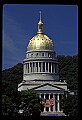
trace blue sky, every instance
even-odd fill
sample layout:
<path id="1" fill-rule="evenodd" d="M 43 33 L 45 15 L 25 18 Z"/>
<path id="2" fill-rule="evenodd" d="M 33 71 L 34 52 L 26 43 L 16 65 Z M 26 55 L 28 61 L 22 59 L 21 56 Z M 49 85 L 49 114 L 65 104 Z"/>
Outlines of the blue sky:
<path id="1" fill-rule="evenodd" d="M 15 65 L 20 62 L 22 63 L 25 57 L 27 46 L 30 39 L 36 34 L 38 26 L 39 16 L 39 11 L 42 11 L 42 19 L 44 26 L 44 31 L 47 36 L 53 41 L 55 49 L 57 55 L 77 55 L 78 53 L 78 6 L 76 5 L 52 5 L 46 4 L 48 5 L 32 4 L 5 4 L 3 7 L 3 21 L 2 34 L 3 38 L 2 43 L 2 68 L 3 70 L 6 69 L 13 67 Z"/>

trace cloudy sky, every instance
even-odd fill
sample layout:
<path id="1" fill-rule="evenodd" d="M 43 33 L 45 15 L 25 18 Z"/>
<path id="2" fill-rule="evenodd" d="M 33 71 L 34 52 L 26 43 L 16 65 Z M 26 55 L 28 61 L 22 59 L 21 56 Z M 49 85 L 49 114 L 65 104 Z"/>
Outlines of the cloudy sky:
<path id="1" fill-rule="evenodd" d="M 2 70 L 7 69 L 12 67 L 18 63 L 22 63 L 25 56 L 26 51 L 29 40 L 35 35 L 36 35 L 38 25 L 39 17 L 39 11 L 42 11 L 42 19 L 44 26 L 44 31 L 46 35 L 51 38 L 54 44 L 55 48 L 55 50 L 57 55 L 77 55 L 78 53 L 78 7 L 75 5 L 46 5 L 34 4 L 36 5 L 28 4 L 5 4 L 3 7 L 3 19 L 2 32 L 3 36 L 2 45 Z"/>

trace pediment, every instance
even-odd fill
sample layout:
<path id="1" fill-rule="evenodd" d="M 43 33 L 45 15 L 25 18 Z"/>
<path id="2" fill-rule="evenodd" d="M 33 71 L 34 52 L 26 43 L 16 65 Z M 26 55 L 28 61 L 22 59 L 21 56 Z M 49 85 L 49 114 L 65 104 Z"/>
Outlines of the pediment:
<path id="1" fill-rule="evenodd" d="M 60 90 L 62 89 L 58 87 L 50 84 L 44 84 L 46 85 L 39 86 L 36 88 L 33 89 L 35 90 Z"/>

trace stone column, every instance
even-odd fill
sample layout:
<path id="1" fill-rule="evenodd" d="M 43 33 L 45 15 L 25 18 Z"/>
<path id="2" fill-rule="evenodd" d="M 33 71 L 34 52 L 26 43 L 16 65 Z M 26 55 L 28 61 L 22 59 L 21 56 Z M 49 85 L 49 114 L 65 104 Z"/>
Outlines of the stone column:
<path id="1" fill-rule="evenodd" d="M 67 92 L 66 94 L 66 99 L 67 97 Z"/>
<path id="2" fill-rule="evenodd" d="M 40 72 L 39 61 L 38 63 L 38 72 Z"/>
<path id="3" fill-rule="evenodd" d="M 29 74 L 31 72 L 30 63 L 29 64 Z"/>
<path id="4" fill-rule="evenodd" d="M 27 64 L 27 74 L 28 72 L 28 62 Z"/>
<path id="5" fill-rule="evenodd" d="M 52 61 L 51 63 L 51 74 L 52 72 Z"/>
<path id="6" fill-rule="evenodd" d="M 44 112 L 46 112 L 46 107 L 44 105 Z M 44 101 L 46 98 L 45 93 L 44 95 Z"/>
<path id="7" fill-rule="evenodd" d="M 27 72 L 26 66 L 27 67 L 25 63 L 25 75 Z"/>
<path id="8" fill-rule="evenodd" d="M 27 72 L 27 62 L 25 65 L 25 75 Z"/>
<path id="9" fill-rule="evenodd" d="M 26 63 L 26 75 L 28 72 L 28 65 L 27 67 L 28 63 Z"/>
<path id="10" fill-rule="evenodd" d="M 34 72 L 36 72 L 36 62 L 34 62 Z"/>
<path id="11" fill-rule="evenodd" d="M 46 61 L 45 63 L 45 73 L 46 71 Z"/>
<path id="12" fill-rule="evenodd" d="M 54 71 L 55 74 L 55 63 L 53 63 Z"/>
<path id="13" fill-rule="evenodd" d="M 60 103 L 59 98 L 59 94 L 57 94 L 57 112 L 60 112 Z"/>
<path id="14" fill-rule="evenodd" d="M 43 62 L 41 62 L 41 72 L 43 72 Z"/>
<path id="15" fill-rule="evenodd" d="M 48 63 L 48 73 L 49 71 L 49 61 Z"/>
<path id="16" fill-rule="evenodd" d="M 65 94 L 61 94 L 61 98 L 62 100 L 64 96 L 63 95 Z M 63 109 L 60 108 L 61 112 L 63 112 Z M 62 107 L 62 106 L 61 105 L 61 107 Z"/>
<path id="17" fill-rule="evenodd" d="M 39 94 L 40 102 L 41 104 L 41 94 Z"/>
<path id="18" fill-rule="evenodd" d="M 39 98 L 41 98 L 41 94 L 39 94 Z"/>
<path id="19" fill-rule="evenodd" d="M 51 107 L 49 107 L 49 112 L 51 112 Z M 49 101 L 50 99 L 50 93 L 49 95 Z"/>
<path id="20" fill-rule="evenodd" d="M 35 62 L 33 62 L 33 73 L 35 69 Z"/>
<path id="21" fill-rule="evenodd" d="M 25 75 L 27 72 L 27 62 L 25 65 Z"/>
<path id="22" fill-rule="evenodd" d="M 53 108 L 53 112 L 56 112 L 56 105 L 55 98 L 55 94 L 53 94 L 54 104 Z"/>
<path id="23" fill-rule="evenodd" d="M 29 62 L 28 64 L 28 74 L 29 72 Z"/>

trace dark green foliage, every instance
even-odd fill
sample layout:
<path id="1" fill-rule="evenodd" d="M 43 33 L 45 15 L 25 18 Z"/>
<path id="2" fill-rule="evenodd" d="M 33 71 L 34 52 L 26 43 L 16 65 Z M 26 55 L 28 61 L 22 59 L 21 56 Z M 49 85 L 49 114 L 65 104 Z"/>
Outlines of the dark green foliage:
<path id="1" fill-rule="evenodd" d="M 72 116 L 78 116 L 78 96 L 76 95 L 68 95 L 67 99 L 66 97 L 63 98 L 61 103 L 63 104 L 61 105 L 64 113 L 67 115 Z"/>
<path id="2" fill-rule="evenodd" d="M 12 102 L 11 98 L 10 98 L 6 95 L 2 95 L 2 114 L 5 115 L 13 115 L 13 116 L 18 114 L 18 110 L 16 108 L 16 104 Z"/>
<path id="3" fill-rule="evenodd" d="M 72 90 L 70 91 L 78 90 L 78 56 L 67 56 L 61 55 L 63 56 L 58 56 L 59 68 L 59 75 L 60 79 L 63 79 L 61 80 L 65 79 L 68 85 L 68 89 Z"/>
<path id="4" fill-rule="evenodd" d="M 39 100 L 37 96 L 34 92 L 31 91 L 31 94 L 28 90 L 28 93 L 23 92 L 21 93 L 17 91 L 18 84 L 23 80 L 23 64 L 20 63 L 13 67 L 2 71 L 2 114 L 5 115 L 17 115 L 17 111 L 19 110 L 19 106 L 21 103 L 21 101 L 25 103 L 25 107 L 22 109 L 26 109 L 24 111 L 24 115 L 39 115 L 39 109 L 41 109 L 41 107 L 39 103 Z M 57 56 L 59 64 L 59 75 L 61 80 L 65 79 L 67 83 L 69 91 L 70 90 L 78 93 L 78 55 L 74 56 L 68 56 L 61 55 Z M 78 109 L 77 111 L 78 105 L 78 94 L 77 96 L 73 95 L 75 96 L 69 96 L 67 100 L 66 98 L 64 101 L 64 111 L 65 113 L 73 116 L 78 114 Z M 39 104 L 36 104 L 37 103 Z"/>
<path id="5" fill-rule="evenodd" d="M 19 84 L 22 80 L 23 72 L 22 74 L 23 65 L 20 63 L 18 64 L 12 68 L 10 68 L 6 70 L 2 71 L 2 99 L 3 103 L 2 112 L 3 115 L 17 115 L 19 107 L 20 101 L 20 94 L 17 90 L 18 82 Z M 7 101 L 6 103 L 4 100 L 4 99 Z M 9 110 L 10 108 L 10 112 Z M 16 112 L 17 110 L 17 114 Z"/>
<path id="6" fill-rule="evenodd" d="M 7 83 L 7 81 L 10 82 L 14 83 L 16 87 L 16 84 L 17 86 L 19 82 L 20 83 L 22 81 L 23 77 L 23 64 L 19 63 L 17 65 L 13 67 L 6 70 L 3 70 L 2 73 L 2 79 L 6 81 Z"/>
<path id="7" fill-rule="evenodd" d="M 23 114 L 20 114 L 24 116 L 36 115 L 40 115 L 40 111 L 41 107 L 40 103 L 39 98 L 35 92 L 31 91 L 23 91 L 21 92 L 17 91 L 18 82 L 19 84 L 23 79 L 23 65 L 20 63 L 18 64 L 12 68 L 10 68 L 6 70 L 5 69 L 2 73 L 2 114 L 5 115 L 10 115 L 14 116 L 15 115 L 19 115 L 18 112 L 20 108 L 19 106 L 20 106 L 22 102 L 26 103 L 22 106 L 23 111 L 24 110 Z"/>
<path id="8" fill-rule="evenodd" d="M 39 97 L 36 93 L 36 92 L 29 90 L 27 91 L 21 91 L 21 106 L 20 104 L 21 108 L 22 110 L 23 108 L 23 115 L 26 116 L 40 116 L 40 115 L 41 110 L 40 112 L 41 108 L 42 104 L 41 106 L 40 101 Z"/>

